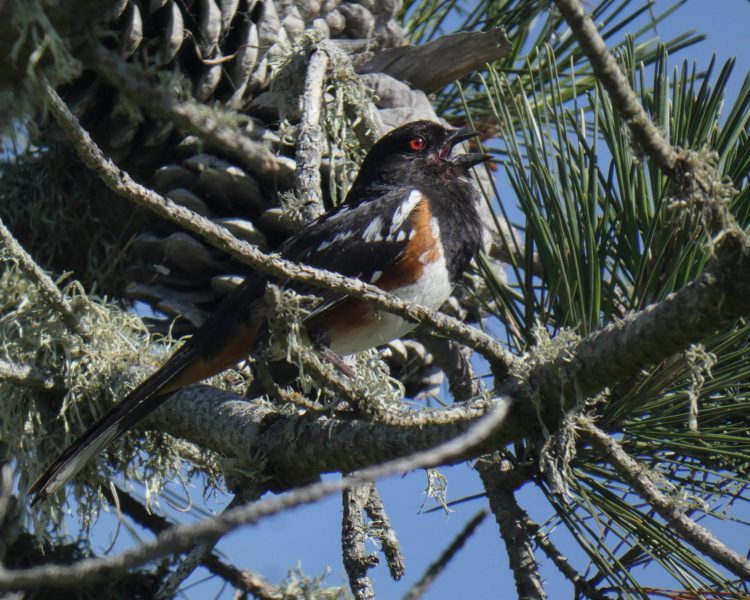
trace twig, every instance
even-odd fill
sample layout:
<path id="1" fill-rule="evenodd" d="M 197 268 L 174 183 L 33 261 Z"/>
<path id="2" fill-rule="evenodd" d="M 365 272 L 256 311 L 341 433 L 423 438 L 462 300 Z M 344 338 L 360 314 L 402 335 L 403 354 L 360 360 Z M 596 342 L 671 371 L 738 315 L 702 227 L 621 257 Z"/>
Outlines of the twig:
<path id="1" fill-rule="evenodd" d="M 508 553 L 510 565 L 514 575 L 518 597 L 533 600 L 547 598 L 543 587 L 538 563 L 534 555 L 532 542 L 528 531 L 522 524 L 529 515 L 518 505 L 513 491 L 518 485 L 517 477 L 512 465 L 506 460 L 479 460 L 475 467 L 481 478 L 489 500 L 490 506 L 497 522 Z"/>
<path id="2" fill-rule="evenodd" d="M 389 519 L 383 503 L 375 484 L 371 482 L 368 497 L 365 506 L 365 510 L 371 521 L 370 529 L 372 534 L 379 540 L 388 565 L 391 576 L 396 582 L 401 579 L 405 571 L 405 566 L 398 539 Z"/>
<path id="3" fill-rule="evenodd" d="M 726 546 L 709 531 L 687 516 L 682 507 L 660 491 L 648 468 L 628 455 L 617 441 L 590 422 L 581 422 L 579 431 L 586 440 L 611 463 L 620 476 L 659 514 L 680 537 L 730 571 L 745 580 L 750 580 L 750 561 Z"/>
<path id="4" fill-rule="evenodd" d="M 172 572 L 163 580 L 161 585 L 154 596 L 155 600 L 167 600 L 174 597 L 179 587 L 212 552 L 214 547 L 220 538 L 218 537 L 207 542 L 198 544 L 194 546 L 188 551 L 187 555 L 182 558 Z"/>
<path id="5" fill-rule="evenodd" d="M 199 565 L 204 563 L 208 556 L 212 554 L 214 548 L 221 538 L 220 534 L 212 539 L 197 544 L 190 549 L 186 556 L 182 558 L 178 565 L 164 581 L 155 596 L 155 600 L 167 600 L 174 597 L 179 587 L 193 572 Z M 236 495 L 223 510 L 227 511 L 258 499 L 264 490 L 259 487 L 253 486 L 250 490 L 246 490 L 246 494 Z"/>
<path id="6" fill-rule="evenodd" d="M 302 102 L 302 113 L 298 131 L 297 149 L 296 153 L 295 188 L 302 203 L 303 216 L 307 222 L 319 216 L 324 212 L 322 196 L 320 169 L 325 139 L 320 124 L 322 102 L 326 73 L 330 57 L 321 45 L 317 45 L 311 54 L 308 65 Z"/>
<path id="7" fill-rule="evenodd" d="M 434 563 L 431 564 L 418 582 L 414 584 L 404 597 L 404 600 L 416 600 L 422 596 L 433 582 L 439 576 L 456 554 L 464 545 L 469 538 L 486 517 L 488 513 L 484 508 L 473 517 Z"/>
<path id="8" fill-rule="evenodd" d="M 195 523 L 176 526 L 160 534 L 157 538 L 114 556 L 82 560 L 70 566 L 46 565 L 18 570 L 6 570 L 0 566 L 0 589 L 32 589 L 46 586 L 65 587 L 80 585 L 82 580 L 89 581 L 107 576 L 114 576 L 164 555 L 185 550 L 198 543 L 215 538 L 248 523 L 254 523 L 263 518 L 297 506 L 310 504 L 348 487 L 421 468 L 430 467 L 463 455 L 483 442 L 501 425 L 507 413 L 508 402 L 499 402 L 494 409 L 463 434 L 433 448 L 363 470 L 352 476 L 335 481 L 314 483 L 292 491 L 282 496 L 273 497 L 251 505 L 234 508 L 218 516 Z"/>
<path id="9" fill-rule="evenodd" d="M 293 172 L 293 166 L 291 162 L 275 155 L 264 144 L 251 139 L 235 127 L 223 124 L 202 104 L 189 100 L 179 100 L 162 89 L 149 83 L 144 75 L 136 71 L 116 54 L 97 44 L 90 44 L 83 56 L 89 64 L 101 77 L 126 95 L 133 101 L 155 116 L 172 122 L 180 128 L 197 135 L 222 151 L 240 161 L 254 174 L 266 177 L 276 178 L 279 183 L 285 185 L 291 183 Z"/>
<path id="10" fill-rule="evenodd" d="M 450 339 L 440 338 L 419 327 L 412 336 L 423 344 L 432 355 L 436 363 L 444 372 L 448 379 L 450 392 L 456 402 L 463 402 L 478 396 L 481 391 L 481 384 L 471 364 L 471 350 Z"/>
<path id="11" fill-rule="evenodd" d="M 20 269 L 36 284 L 45 303 L 57 313 L 68 328 L 73 332 L 81 334 L 85 333 L 76 314 L 68 301 L 54 282 L 37 264 L 34 260 L 17 241 L 0 219 L 0 245 L 6 248 L 15 259 Z"/>
<path id="12" fill-rule="evenodd" d="M 29 389 L 48 392 L 64 392 L 66 388 L 63 382 L 58 378 L 43 373 L 37 368 L 33 366 L 14 363 L 0 359 L 0 382 L 6 381 L 20 387 L 24 387 Z"/>
<path id="13" fill-rule="evenodd" d="M 370 483 L 344 489 L 342 493 L 342 536 L 341 534 L 343 563 L 348 576 L 351 591 L 356 600 L 374 600 L 375 596 L 371 581 L 367 575 L 368 570 L 378 564 L 378 557 L 373 554 L 366 554 L 365 547 L 366 536 L 363 515 L 364 507 L 369 495 Z"/>
<path id="14" fill-rule="evenodd" d="M 470 408 L 465 405 L 443 408 L 425 408 L 415 411 L 405 406 L 383 403 L 363 385 L 358 385 L 356 381 L 347 379 L 339 374 L 332 366 L 325 364 L 311 352 L 303 348 L 298 356 L 304 367 L 308 371 L 317 379 L 330 387 L 371 422 L 402 427 L 414 427 L 446 424 L 474 419 L 486 410 L 487 405 L 480 402 L 472 404 Z"/>
<path id="15" fill-rule="evenodd" d="M 580 46 L 591 62 L 596 77 L 609 94 L 613 104 L 627 124 L 634 139 L 648 156 L 666 173 L 674 176 L 677 157 L 674 150 L 646 113 L 625 76 L 608 50 L 604 41 L 590 17 L 586 14 L 579 0 L 555 0 L 555 4 L 569 25 Z"/>
<path id="16" fill-rule="evenodd" d="M 265 581 L 262 577 L 248 571 L 241 570 L 224 562 L 215 554 L 209 554 L 203 558 L 202 563 L 210 572 L 221 577 L 238 589 L 251 593 L 256 597 L 262 600 L 279 600 L 283 599 L 283 594 L 279 589 Z M 140 502 L 130 494 L 115 486 L 116 501 L 109 486 L 103 485 L 99 488 L 112 506 L 118 506 L 123 513 L 128 515 L 134 522 L 155 534 L 160 534 L 174 525 L 166 518 L 151 512 Z"/>
<path id="17" fill-rule="evenodd" d="M 558 549 L 542 530 L 540 526 L 527 515 L 524 520 L 523 525 L 532 535 L 537 545 L 557 567 L 560 572 L 573 584 L 576 592 L 585 596 L 593 600 L 608 600 L 607 596 L 598 590 L 578 572 L 572 567 L 567 558 Z"/>
<path id="18" fill-rule="evenodd" d="M 276 256 L 267 255 L 254 246 L 236 238 L 224 228 L 201 216 L 138 184 L 126 173 L 105 157 L 53 88 L 46 84 L 44 89 L 51 111 L 58 123 L 67 135 L 84 164 L 97 173 L 106 185 L 116 193 L 199 235 L 215 247 L 226 252 L 240 262 L 283 280 L 289 278 L 354 296 L 366 300 L 381 309 L 400 316 L 408 321 L 428 325 L 476 350 L 500 370 L 507 371 L 516 359 L 490 336 L 451 317 L 415 304 L 404 302 L 376 287 L 358 280 L 284 260 Z"/>

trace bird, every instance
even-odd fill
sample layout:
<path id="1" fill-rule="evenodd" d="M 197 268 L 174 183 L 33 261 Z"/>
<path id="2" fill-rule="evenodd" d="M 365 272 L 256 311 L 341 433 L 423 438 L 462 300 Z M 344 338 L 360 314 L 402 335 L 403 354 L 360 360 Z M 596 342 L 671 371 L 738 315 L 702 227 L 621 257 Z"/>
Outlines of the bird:
<path id="1" fill-rule="evenodd" d="M 277 249 L 281 258 L 356 278 L 379 287 L 401 299 L 438 309 L 448 298 L 482 243 L 483 225 L 478 211 L 479 193 L 472 182 L 471 169 L 492 157 L 486 154 L 453 152 L 457 145 L 479 134 L 473 130 L 448 128 L 434 121 L 414 121 L 396 128 L 380 138 L 367 153 L 344 201 L 304 226 Z M 230 293 L 187 342 L 177 349 L 165 363 L 111 408 L 62 453 L 28 489 L 33 505 L 61 489 L 91 459 L 166 401 L 177 390 L 200 381 L 247 360 L 268 336 L 264 308 L 264 290 L 269 282 L 319 296 L 319 303 L 303 321 L 311 345 L 325 357 L 349 355 L 376 347 L 407 334 L 415 325 L 395 315 L 379 312 L 363 300 L 328 290 L 317 289 L 293 281 L 279 282 L 262 273 L 252 273 Z"/>

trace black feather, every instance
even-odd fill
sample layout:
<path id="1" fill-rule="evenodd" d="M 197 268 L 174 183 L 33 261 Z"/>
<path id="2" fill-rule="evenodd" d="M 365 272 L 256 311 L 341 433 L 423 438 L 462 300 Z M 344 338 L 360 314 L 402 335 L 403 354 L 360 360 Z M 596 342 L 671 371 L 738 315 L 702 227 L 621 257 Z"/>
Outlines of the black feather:
<path id="1" fill-rule="evenodd" d="M 159 395 L 158 392 L 192 363 L 196 354 L 195 348 L 190 344 L 186 344 L 172 356 L 168 362 L 143 382 L 93 424 L 78 440 L 68 447 L 52 465 L 30 486 L 29 493 L 33 495 L 32 506 L 62 486 L 82 468 L 90 456 L 97 454 L 168 399 L 170 393 Z"/>

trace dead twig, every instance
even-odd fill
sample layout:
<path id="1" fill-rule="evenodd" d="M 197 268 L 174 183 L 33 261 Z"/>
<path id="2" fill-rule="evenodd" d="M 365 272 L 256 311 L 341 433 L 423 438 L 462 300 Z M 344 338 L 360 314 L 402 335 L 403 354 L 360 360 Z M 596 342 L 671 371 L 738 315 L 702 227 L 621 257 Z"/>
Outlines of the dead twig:
<path id="1" fill-rule="evenodd" d="M 297 149 L 296 153 L 295 188 L 302 205 L 304 221 L 309 221 L 321 215 L 324 211 L 322 196 L 320 169 L 325 139 L 320 123 L 324 87 L 329 58 L 325 49 L 319 44 L 313 50 L 310 56 L 302 99 L 302 113 L 298 131 Z"/>
<path id="2" fill-rule="evenodd" d="M 429 587 L 444 570 L 459 550 L 464 546 L 467 541 L 486 517 L 489 512 L 484 509 L 476 514 L 443 552 L 435 562 L 430 565 L 418 582 L 414 584 L 404 597 L 404 600 L 416 600 L 422 597 Z"/>

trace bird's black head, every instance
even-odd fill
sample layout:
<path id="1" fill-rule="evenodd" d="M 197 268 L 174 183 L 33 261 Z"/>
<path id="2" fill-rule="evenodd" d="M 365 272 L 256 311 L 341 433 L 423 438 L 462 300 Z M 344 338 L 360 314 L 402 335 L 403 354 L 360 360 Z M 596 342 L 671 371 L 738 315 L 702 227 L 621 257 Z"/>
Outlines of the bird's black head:
<path id="1" fill-rule="evenodd" d="M 425 120 L 411 122 L 395 129 L 379 139 L 366 156 L 352 188 L 359 195 L 368 189 L 398 185 L 417 184 L 422 177 L 434 179 L 443 176 L 454 178 L 467 174 L 470 167 L 492 158 L 487 154 L 469 153 L 452 156 L 453 147 L 463 141 L 479 134 L 475 131 L 464 129 L 448 129 L 435 122 Z"/>

